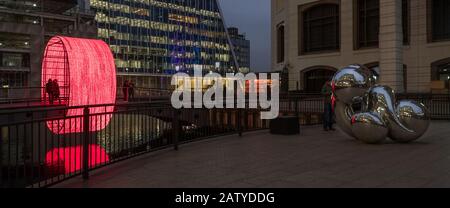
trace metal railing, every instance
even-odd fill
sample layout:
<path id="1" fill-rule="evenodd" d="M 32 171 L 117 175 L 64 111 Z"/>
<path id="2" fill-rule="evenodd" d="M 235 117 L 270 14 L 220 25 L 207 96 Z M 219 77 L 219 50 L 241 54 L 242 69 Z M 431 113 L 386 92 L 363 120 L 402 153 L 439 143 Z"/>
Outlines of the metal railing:
<path id="1" fill-rule="evenodd" d="M 261 109 L 173 109 L 168 101 L 154 101 L 150 102 L 137 102 L 103 105 L 71 107 L 47 107 L 22 109 L 0 112 L 0 169 L 1 187 L 46 187 L 79 175 L 88 178 L 90 171 L 110 164 L 146 153 L 170 147 L 177 149 L 179 144 L 207 138 L 230 134 L 237 134 L 242 135 L 243 132 L 265 129 L 269 128 L 269 121 L 260 119 Z M 310 115 L 315 114 L 321 115 L 321 100 L 317 98 L 298 97 L 281 100 L 285 106 L 281 110 L 282 114 Z M 321 123 L 320 119 L 315 121 L 306 119 L 301 124 L 310 124 Z M 69 111 L 78 111 L 77 115 L 65 115 Z M 95 131 L 101 126 L 107 126 L 101 130 Z"/>
<path id="2" fill-rule="evenodd" d="M 20 108 L 46 105 L 50 105 L 47 96 L 43 97 L 41 95 L 44 88 L 42 87 L 9 87 L 7 88 L 0 88 L 0 108 L 7 108 L 20 107 Z M 130 97 L 129 101 L 133 102 L 152 101 L 150 100 L 168 99 L 170 96 L 172 91 L 167 89 L 149 88 L 136 87 L 134 90 L 134 96 Z M 117 100 L 123 100 L 123 88 L 119 87 L 117 89 Z M 60 99 L 62 104 L 67 103 L 68 97 L 63 95 Z M 59 103 L 59 99 L 55 103 L 57 106 Z M 60 88 L 64 88 L 61 85 Z"/>
<path id="3" fill-rule="evenodd" d="M 430 111 L 431 117 L 434 120 L 450 120 L 450 94 L 430 94 L 411 93 L 407 94 L 399 94 L 397 95 L 398 99 L 407 99 L 416 101 L 424 104 L 428 109 Z"/>
<path id="4" fill-rule="evenodd" d="M 146 102 L 144 103 L 134 103 L 72 107 L 61 107 L 21 110 L 0 113 L 0 175 L 2 187 L 46 187 L 51 185 L 79 175 L 88 178 L 89 171 L 142 154 L 170 147 L 178 148 L 178 144 L 204 138 L 245 131 L 267 128 L 267 123 L 258 119 L 258 111 L 243 111 L 237 110 L 225 112 L 217 112 L 213 110 L 203 109 L 175 110 L 166 102 Z M 67 110 L 75 110 L 82 113 L 78 115 L 66 115 Z M 107 125 L 104 129 L 95 131 L 98 126 Z M 110 113 L 106 110 L 111 107 L 115 108 Z M 225 114 L 228 119 L 222 119 Z M 61 127 L 65 125 L 65 130 Z"/>
<path id="5" fill-rule="evenodd" d="M 7 111 L 0 111 L 0 187 L 46 187 L 73 177 L 81 175 L 87 179 L 90 171 L 143 154 L 167 148 L 173 148 L 177 150 L 179 144 L 207 138 L 230 134 L 241 134 L 244 132 L 269 128 L 269 121 L 260 119 L 261 109 L 173 109 L 168 101 L 137 102 L 73 107 L 49 107 L 18 109 Z M 320 95 L 291 94 L 282 96 L 280 102 L 280 115 L 298 115 L 302 125 L 313 125 L 322 123 L 323 99 Z M 448 118 L 448 102 L 443 101 L 449 97 L 421 97 L 417 95 L 399 95 L 399 98 L 406 98 L 431 103 L 433 114 L 437 118 Z M 71 110 L 79 113 L 66 115 Z"/>

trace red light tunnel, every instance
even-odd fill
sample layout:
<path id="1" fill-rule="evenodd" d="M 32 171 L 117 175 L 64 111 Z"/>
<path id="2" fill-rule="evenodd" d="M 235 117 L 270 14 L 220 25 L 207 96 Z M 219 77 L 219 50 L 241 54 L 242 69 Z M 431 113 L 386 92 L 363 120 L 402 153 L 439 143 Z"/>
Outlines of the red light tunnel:
<path id="1" fill-rule="evenodd" d="M 60 95 L 63 99 L 65 104 L 70 107 L 79 106 L 105 104 L 113 104 L 116 100 L 116 70 L 113 56 L 109 47 L 103 40 L 74 38 L 70 37 L 57 36 L 50 39 L 45 49 L 42 67 L 42 98 L 46 97 L 45 87 L 49 79 L 56 79 L 60 88 Z M 71 119 L 56 120 L 47 122 L 47 126 L 53 133 L 58 134 L 78 133 L 83 132 L 83 118 L 73 118 Z M 98 131 L 104 129 L 110 122 L 112 114 L 93 116 L 90 117 L 90 131 Z M 107 107 L 94 107 L 89 109 L 91 114 L 108 113 L 113 112 L 114 108 L 112 105 Z M 83 109 L 80 108 L 66 110 L 66 117 L 74 117 L 83 115 Z"/>

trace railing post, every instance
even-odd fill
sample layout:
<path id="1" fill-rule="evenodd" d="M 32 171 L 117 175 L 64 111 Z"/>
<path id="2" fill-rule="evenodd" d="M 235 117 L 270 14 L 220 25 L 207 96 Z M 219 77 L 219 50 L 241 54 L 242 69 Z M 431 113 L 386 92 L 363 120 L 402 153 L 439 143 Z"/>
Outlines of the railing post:
<path id="1" fill-rule="evenodd" d="M 179 147 L 179 137 L 180 133 L 179 116 L 179 110 L 175 109 L 173 112 L 173 120 L 172 124 L 173 130 L 173 140 L 174 150 L 177 151 L 178 151 Z"/>
<path id="2" fill-rule="evenodd" d="M 83 118 L 83 148 L 82 167 L 82 175 L 84 180 L 90 179 L 89 178 L 89 135 L 90 121 L 89 117 L 90 112 L 89 111 L 89 107 L 85 107 L 84 109 Z"/>
<path id="3" fill-rule="evenodd" d="M 295 104 L 295 115 L 298 119 L 299 115 L 299 111 L 298 109 L 299 105 L 298 107 L 299 101 L 300 100 L 296 97 L 294 98 Z"/>

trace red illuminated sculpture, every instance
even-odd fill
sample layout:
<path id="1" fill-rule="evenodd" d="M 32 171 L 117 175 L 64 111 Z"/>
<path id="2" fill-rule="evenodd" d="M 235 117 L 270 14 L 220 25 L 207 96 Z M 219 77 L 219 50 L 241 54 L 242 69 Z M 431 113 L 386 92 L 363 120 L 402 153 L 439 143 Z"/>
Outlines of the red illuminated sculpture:
<path id="1" fill-rule="evenodd" d="M 42 67 L 42 86 L 44 89 L 48 79 L 57 80 L 60 90 L 60 95 L 63 99 L 65 104 L 70 107 L 77 106 L 104 104 L 111 104 L 115 103 L 116 97 L 116 71 L 114 59 L 109 46 L 102 40 L 75 38 L 58 36 L 51 39 L 45 49 Z M 53 133 L 58 134 L 78 133 L 83 132 L 83 119 L 70 119 L 56 120 L 47 122 L 47 126 Z M 108 107 L 94 107 L 90 108 L 90 114 L 106 113 L 108 115 L 94 116 L 90 116 L 90 126 L 89 131 L 98 131 L 103 129 L 109 124 L 111 117 L 109 113 L 114 111 L 113 105 Z M 83 108 L 74 108 L 66 111 L 66 116 L 71 117 L 83 115 Z M 47 93 L 43 90 L 41 95 L 45 98 Z"/>

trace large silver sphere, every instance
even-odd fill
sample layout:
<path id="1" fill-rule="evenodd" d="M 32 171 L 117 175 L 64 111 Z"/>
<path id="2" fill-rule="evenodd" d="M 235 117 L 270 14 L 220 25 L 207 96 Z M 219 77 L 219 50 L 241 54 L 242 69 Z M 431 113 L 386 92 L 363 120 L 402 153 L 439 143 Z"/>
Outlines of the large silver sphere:
<path id="1" fill-rule="evenodd" d="M 384 121 L 380 117 L 378 114 L 371 112 L 362 113 L 356 114 L 352 117 L 352 122 L 351 120 L 353 134 L 361 141 L 371 144 L 376 144 L 385 141 L 389 131 L 389 129 Z"/>
<path id="2" fill-rule="evenodd" d="M 398 142 L 405 143 L 414 141 L 418 139 L 424 135 L 428 129 L 430 124 L 430 117 L 428 109 L 421 103 L 416 102 L 414 101 L 404 100 L 399 102 L 396 108 L 396 115 L 398 115 L 400 122 L 405 126 L 414 132 L 402 131 L 398 131 L 394 129 L 390 132 L 390 136 L 393 140 Z"/>
<path id="3" fill-rule="evenodd" d="M 335 74 L 332 80 L 333 90 L 334 94 L 338 101 L 347 104 L 352 104 L 352 103 L 356 97 L 362 97 L 370 87 L 372 87 L 375 83 L 371 70 L 366 67 L 360 65 L 351 65 L 340 70 Z"/>

